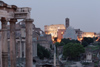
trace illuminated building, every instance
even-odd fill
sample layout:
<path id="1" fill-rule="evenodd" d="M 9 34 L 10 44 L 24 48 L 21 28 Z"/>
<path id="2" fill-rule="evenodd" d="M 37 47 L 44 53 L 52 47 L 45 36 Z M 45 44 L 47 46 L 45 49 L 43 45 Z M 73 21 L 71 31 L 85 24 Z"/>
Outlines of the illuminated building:
<path id="1" fill-rule="evenodd" d="M 78 40 L 81 41 L 84 37 L 88 37 L 93 38 L 94 37 L 98 37 L 98 35 L 94 32 L 84 32 L 80 31 L 79 33 Z"/>
<path id="2" fill-rule="evenodd" d="M 82 35 L 82 37 L 89 37 L 94 38 L 92 37 L 97 37 L 96 33 L 94 32 L 83 32 Z"/>
<path id="3" fill-rule="evenodd" d="M 63 34 L 65 33 L 65 29 L 59 29 L 57 33 L 57 39 L 58 37 L 57 42 L 58 42 L 62 41 L 60 40 L 63 39 Z"/>
<path id="4" fill-rule="evenodd" d="M 75 29 L 77 36 L 77 40 L 80 41 L 83 39 L 82 36 L 83 31 L 82 31 L 79 29 Z"/>
<path id="5" fill-rule="evenodd" d="M 58 33 L 58 30 L 63 29 L 65 30 L 65 26 L 62 24 L 57 24 L 53 25 L 54 24 L 50 25 L 46 25 L 44 26 L 45 28 L 45 33 L 47 34 L 51 34 L 52 38 L 53 42 L 54 40 L 54 38 L 57 37 Z"/>
<path id="6" fill-rule="evenodd" d="M 63 24 L 57 24 L 53 25 L 55 24 L 49 25 L 45 25 L 44 27 L 46 35 L 47 34 L 51 34 L 53 42 L 55 37 L 56 39 L 57 37 L 57 42 L 60 42 L 63 37 L 63 35 L 65 31 L 69 26 L 69 18 L 66 18 L 65 21 L 65 25 Z"/>

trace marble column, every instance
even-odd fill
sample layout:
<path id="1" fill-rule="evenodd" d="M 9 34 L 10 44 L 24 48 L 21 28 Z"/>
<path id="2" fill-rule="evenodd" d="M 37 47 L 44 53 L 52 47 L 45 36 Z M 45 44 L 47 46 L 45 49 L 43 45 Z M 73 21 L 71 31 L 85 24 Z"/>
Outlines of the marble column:
<path id="1" fill-rule="evenodd" d="M 2 41 L 1 39 L 2 43 L 2 67 L 8 67 L 8 50 L 7 37 L 7 22 L 6 18 L 2 17 L 1 19 L 2 27 Z"/>
<path id="2" fill-rule="evenodd" d="M 22 43 L 21 37 L 21 35 L 18 42 L 18 58 L 22 58 L 22 44 L 21 41 Z"/>
<path id="3" fill-rule="evenodd" d="M 20 58 L 22 58 L 22 41 L 20 37 Z"/>
<path id="4" fill-rule="evenodd" d="M 26 58 L 26 45 L 24 41 L 24 58 Z"/>
<path id="5" fill-rule="evenodd" d="M 1 38 L 0 41 L 0 67 L 2 67 L 2 49 Z"/>
<path id="6" fill-rule="evenodd" d="M 0 39 L 0 67 L 2 67 L 2 49 L 1 38 Z M 0 33 L 1 35 L 1 31 Z"/>
<path id="7" fill-rule="evenodd" d="M 15 31 L 17 19 L 13 18 L 14 19 L 10 19 L 9 23 L 10 21 L 10 55 L 11 67 L 16 67 L 16 53 L 15 48 L 16 44 L 16 40 L 15 37 L 16 39 L 15 35 Z"/>
<path id="8" fill-rule="evenodd" d="M 24 20 L 26 24 L 26 67 L 33 67 L 33 61 L 32 48 L 32 28 L 33 24 L 32 26 L 33 19 L 26 19 Z"/>
<path id="9" fill-rule="evenodd" d="M 19 59 L 20 57 L 20 43 L 19 41 L 17 47 L 18 45 L 18 55 L 17 55 Z"/>

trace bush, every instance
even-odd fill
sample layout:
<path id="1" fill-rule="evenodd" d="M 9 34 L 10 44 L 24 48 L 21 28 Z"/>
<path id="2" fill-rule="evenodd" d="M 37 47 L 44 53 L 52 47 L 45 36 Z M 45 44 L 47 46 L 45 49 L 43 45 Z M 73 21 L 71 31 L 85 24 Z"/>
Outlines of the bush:
<path id="1" fill-rule="evenodd" d="M 81 63 L 84 65 L 89 65 L 91 63 L 85 62 Z"/>

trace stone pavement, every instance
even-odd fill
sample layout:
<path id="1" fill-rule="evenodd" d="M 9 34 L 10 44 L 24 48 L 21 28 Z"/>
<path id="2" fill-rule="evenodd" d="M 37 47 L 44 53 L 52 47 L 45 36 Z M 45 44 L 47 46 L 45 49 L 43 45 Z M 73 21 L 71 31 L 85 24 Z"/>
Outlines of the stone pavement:
<path id="1" fill-rule="evenodd" d="M 79 62 L 74 62 L 76 63 L 70 66 L 72 67 L 83 67 L 83 65 Z"/>

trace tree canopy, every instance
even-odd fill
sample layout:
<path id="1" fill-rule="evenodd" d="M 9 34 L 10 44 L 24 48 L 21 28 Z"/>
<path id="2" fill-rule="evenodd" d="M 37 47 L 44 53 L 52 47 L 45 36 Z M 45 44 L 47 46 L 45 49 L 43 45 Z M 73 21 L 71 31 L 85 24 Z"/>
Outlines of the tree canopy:
<path id="1" fill-rule="evenodd" d="M 37 54 L 40 59 L 49 58 L 50 58 L 50 54 L 51 54 L 49 50 L 45 49 L 46 48 L 38 44 L 37 47 Z"/>
<path id="2" fill-rule="evenodd" d="M 63 43 L 65 44 L 72 43 L 81 43 L 77 40 L 75 40 L 65 39 L 66 38 L 62 39 L 60 43 L 64 42 Z"/>
<path id="3" fill-rule="evenodd" d="M 79 57 L 80 57 L 81 54 L 85 52 L 85 49 L 84 48 L 81 44 L 77 43 L 69 43 L 65 45 L 64 44 L 63 51 L 63 55 L 64 57 L 69 59 L 70 60 L 75 60 Z"/>
<path id="4" fill-rule="evenodd" d="M 82 41 L 82 45 L 85 47 L 89 45 L 88 44 L 86 41 Z"/>
<path id="5" fill-rule="evenodd" d="M 94 39 L 89 37 L 84 37 L 82 41 L 85 41 L 89 44 L 94 42 Z"/>

